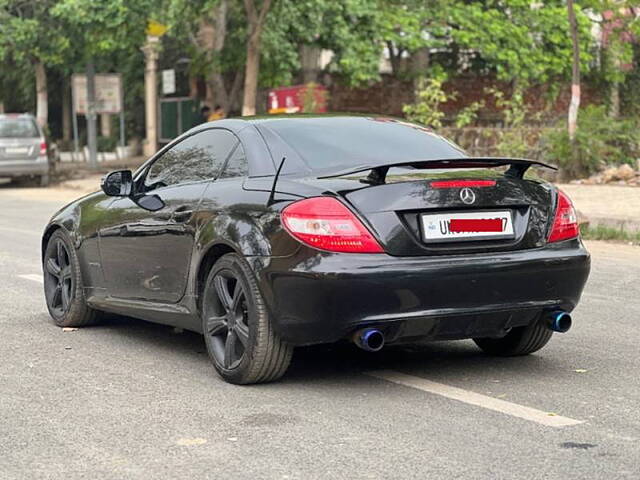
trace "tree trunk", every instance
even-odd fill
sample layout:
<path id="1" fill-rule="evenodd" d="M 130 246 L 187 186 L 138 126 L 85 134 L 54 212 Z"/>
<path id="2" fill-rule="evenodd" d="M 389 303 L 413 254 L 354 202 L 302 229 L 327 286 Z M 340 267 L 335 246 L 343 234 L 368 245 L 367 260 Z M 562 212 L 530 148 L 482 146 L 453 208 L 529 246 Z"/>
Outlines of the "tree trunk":
<path id="1" fill-rule="evenodd" d="M 429 47 L 423 47 L 413 52 L 411 59 L 412 73 L 416 76 L 426 76 L 429 67 L 430 59 L 430 54 Z"/>
<path id="2" fill-rule="evenodd" d="M 36 118 L 39 125 L 43 128 L 47 126 L 48 120 L 48 101 L 47 82 L 45 66 L 41 61 L 37 60 L 34 65 L 35 69 L 36 83 L 36 96 L 37 100 L 36 113 Z"/>
<path id="3" fill-rule="evenodd" d="M 205 101 L 209 107 L 213 108 L 219 104 L 227 113 L 230 106 L 229 97 L 223 76 L 219 69 L 216 56 L 220 55 L 224 47 L 226 37 L 227 25 L 228 0 L 221 0 L 208 16 L 203 17 L 200 22 L 197 38 L 197 45 L 202 51 L 206 52 L 207 60 L 210 65 L 210 71 L 207 75 L 206 82 L 206 96 Z"/>
<path id="4" fill-rule="evenodd" d="M 71 99 L 69 83 L 67 79 L 63 79 L 62 98 L 62 126 L 63 140 L 69 142 L 71 139 L 71 125 L 72 121 L 71 116 Z"/>
<path id="5" fill-rule="evenodd" d="M 396 49 L 391 41 L 387 41 L 386 44 L 388 52 L 393 75 L 396 76 L 400 73 L 401 69 L 401 62 L 402 52 L 400 49 Z"/>
<path id="6" fill-rule="evenodd" d="M 320 69 L 320 65 L 321 49 L 316 46 L 302 44 L 299 49 L 299 55 L 302 72 L 302 82 L 305 84 L 317 82 Z"/>
<path id="7" fill-rule="evenodd" d="M 614 81 L 611 86 L 609 116 L 614 119 L 620 117 L 620 82 Z"/>
<path id="8" fill-rule="evenodd" d="M 259 70 L 261 33 L 271 4 L 271 0 L 263 0 L 259 13 L 256 7 L 255 0 L 244 0 L 248 23 L 248 30 L 247 55 L 245 69 L 244 90 L 242 112 L 243 116 L 256 114 L 256 102 Z"/>
<path id="9" fill-rule="evenodd" d="M 580 103 L 581 92 L 580 75 L 580 57 L 578 33 L 577 23 L 574 8 L 574 4 L 573 0 L 567 0 L 568 16 L 569 20 L 573 51 L 572 79 L 571 98 L 568 114 L 568 131 L 569 137 L 573 144 L 577 127 L 577 120 Z M 572 144 L 572 151 L 574 149 Z"/>
<path id="10" fill-rule="evenodd" d="M 256 105 L 257 89 L 259 70 L 260 53 L 259 48 L 259 39 L 250 39 L 247 46 L 247 56 L 245 70 L 244 93 L 243 99 L 242 116 L 255 115 L 256 111 Z"/>

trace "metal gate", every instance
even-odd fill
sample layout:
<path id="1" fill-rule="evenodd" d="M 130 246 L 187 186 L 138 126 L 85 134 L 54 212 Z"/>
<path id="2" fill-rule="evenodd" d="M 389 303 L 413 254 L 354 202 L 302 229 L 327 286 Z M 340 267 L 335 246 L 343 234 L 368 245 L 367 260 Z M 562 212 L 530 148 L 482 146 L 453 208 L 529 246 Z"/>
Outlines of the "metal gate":
<path id="1" fill-rule="evenodd" d="M 159 101 L 159 123 L 160 127 L 159 138 L 160 143 L 168 143 L 178 136 L 196 125 L 201 121 L 196 101 L 189 97 L 173 97 L 171 98 L 161 98 Z"/>

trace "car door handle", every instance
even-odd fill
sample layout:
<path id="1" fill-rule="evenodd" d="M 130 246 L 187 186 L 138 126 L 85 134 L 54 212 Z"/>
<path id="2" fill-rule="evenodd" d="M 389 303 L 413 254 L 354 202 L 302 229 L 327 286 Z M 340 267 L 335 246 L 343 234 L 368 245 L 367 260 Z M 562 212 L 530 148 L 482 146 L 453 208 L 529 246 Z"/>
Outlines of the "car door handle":
<path id="1" fill-rule="evenodd" d="M 187 206 L 180 206 L 174 210 L 171 216 L 171 220 L 182 223 L 182 222 L 186 222 L 190 219 L 194 212 Z"/>

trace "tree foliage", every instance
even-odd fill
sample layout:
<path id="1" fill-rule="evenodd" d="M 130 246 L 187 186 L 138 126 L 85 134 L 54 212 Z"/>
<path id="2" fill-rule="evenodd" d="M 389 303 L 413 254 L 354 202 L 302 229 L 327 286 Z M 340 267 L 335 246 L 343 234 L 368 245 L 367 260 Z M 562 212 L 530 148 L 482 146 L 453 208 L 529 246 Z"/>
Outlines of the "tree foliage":
<path id="1" fill-rule="evenodd" d="M 352 86 L 360 86 L 379 79 L 382 52 L 390 63 L 394 77 L 434 78 L 434 71 L 445 70 L 450 79 L 460 75 L 490 75 L 511 83 L 514 91 L 535 84 L 565 85 L 571 73 L 571 47 L 565 0 L 538 2 L 521 0 L 272 0 L 260 36 L 257 86 L 262 88 L 310 81 L 301 77 L 301 49 L 330 50 L 331 58 L 326 68 L 335 81 Z M 207 86 L 207 100 L 222 104 L 228 110 L 239 110 L 252 23 L 247 5 L 254 4 L 258 13 L 263 0 L 0 0 L 0 101 L 30 108 L 34 98 L 33 62 L 42 62 L 49 71 L 66 78 L 75 71 L 82 71 L 88 58 L 93 58 L 101 71 L 124 71 L 131 84 L 127 91 L 127 104 L 139 107 L 134 97 L 142 92 L 143 61 L 140 49 L 145 40 L 144 28 L 148 19 L 153 18 L 170 26 L 164 44 L 171 47 L 163 54 L 186 66 L 191 77 L 203 79 Z M 581 68 L 586 74 L 601 69 L 604 83 L 622 82 L 636 75 L 616 67 L 632 60 L 632 46 L 626 39 L 630 31 L 640 35 L 640 21 L 624 12 L 635 0 L 576 0 L 576 11 L 580 34 Z M 608 9 L 614 13 L 609 47 L 600 61 L 596 61 L 597 43 L 590 30 L 595 23 L 606 24 L 597 14 Z M 474 120 L 480 103 L 462 117 L 462 125 Z M 431 84 L 423 83 L 422 92 Z"/>
<path id="2" fill-rule="evenodd" d="M 568 78 L 570 74 L 572 49 L 566 12 L 566 2 L 562 0 L 553 0 L 536 3 L 526 0 L 489 0 L 459 4 L 450 10 L 451 37 L 461 48 L 466 49 L 481 58 L 486 67 L 494 69 L 499 79 L 526 84 L 545 82 L 558 77 Z M 590 33 L 591 23 L 584 11 L 576 5 L 581 41 L 581 60 L 584 68 L 588 69 L 593 50 L 593 39 Z"/>

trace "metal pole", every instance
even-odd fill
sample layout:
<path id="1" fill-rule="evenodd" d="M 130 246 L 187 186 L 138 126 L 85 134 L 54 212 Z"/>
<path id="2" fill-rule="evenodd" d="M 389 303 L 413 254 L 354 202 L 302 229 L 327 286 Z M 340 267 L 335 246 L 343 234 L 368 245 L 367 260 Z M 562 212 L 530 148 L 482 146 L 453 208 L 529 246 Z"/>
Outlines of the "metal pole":
<path id="1" fill-rule="evenodd" d="M 126 142 L 125 133 L 125 125 L 124 102 L 124 91 L 122 83 L 122 75 L 120 78 L 120 94 L 121 98 L 120 119 L 120 142 L 122 147 L 125 147 Z"/>
<path id="2" fill-rule="evenodd" d="M 87 112 L 86 116 L 87 120 L 87 140 L 89 151 L 89 160 L 90 168 L 94 169 L 97 168 L 97 118 L 95 100 L 95 68 L 92 60 L 89 60 L 86 66 L 87 86 Z"/>
<path id="3" fill-rule="evenodd" d="M 78 127 L 76 107 L 75 89 L 73 86 L 73 76 L 72 78 L 72 92 L 71 99 L 72 107 L 71 105 L 72 111 L 73 127 L 74 147 L 74 151 L 76 155 L 79 151 Z M 74 158 L 75 161 L 75 155 Z"/>

